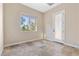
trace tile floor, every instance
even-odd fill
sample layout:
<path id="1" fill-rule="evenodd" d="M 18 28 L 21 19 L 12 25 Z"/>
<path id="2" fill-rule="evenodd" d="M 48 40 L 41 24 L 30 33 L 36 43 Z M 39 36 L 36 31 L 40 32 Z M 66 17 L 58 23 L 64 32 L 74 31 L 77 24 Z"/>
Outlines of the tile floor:
<path id="1" fill-rule="evenodd" d="M 79 54 L 79 49 L 78 49 L 64 45 L 56 42 L 52 42 L 44 40 L 39 41 L 41 40 L 33 42 L 32 42 L 20 44 L 13 46 L 8 47 L 4 49 L 2 56 L 78 56 Z"/>

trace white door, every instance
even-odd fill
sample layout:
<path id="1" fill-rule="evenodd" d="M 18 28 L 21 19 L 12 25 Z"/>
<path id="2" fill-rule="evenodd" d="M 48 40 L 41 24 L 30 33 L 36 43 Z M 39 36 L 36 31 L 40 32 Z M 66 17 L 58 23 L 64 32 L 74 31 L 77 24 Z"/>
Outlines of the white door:
<path id="1" fill-rule="evenodd" d="M 55 36 L 55 41 L 63 41 L 64 39 L 64 27 L 65 29 L 64 24 L 65 23 L 64 20 L 65 20 L 64 17 L 64 12 L 62 11 L 57 13 L 56 13 L 54 17 L 56 18 L 54 18 L 55 20 L 55 34 L 54 32 Z"/>
<path id="2" fill-rule="evenodd" d="M 2 9 L 2 3 L 0 3 L 0 55 L 1 55 L 3 48 L 3 21 L 2 16 L 3 18 Z"/>

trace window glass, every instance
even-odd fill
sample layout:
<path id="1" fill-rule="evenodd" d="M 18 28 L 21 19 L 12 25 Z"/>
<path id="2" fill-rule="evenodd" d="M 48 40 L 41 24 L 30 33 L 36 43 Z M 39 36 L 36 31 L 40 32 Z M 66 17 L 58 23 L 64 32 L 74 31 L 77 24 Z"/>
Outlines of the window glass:
<path id="1" fill-rule="evenodd" d="M 36 23 L 36 17 L 32 16 L 22 16 L 20 20 L 21 22 L 21 27 L 22 31 L 36 31 L 37 30 Z"/>

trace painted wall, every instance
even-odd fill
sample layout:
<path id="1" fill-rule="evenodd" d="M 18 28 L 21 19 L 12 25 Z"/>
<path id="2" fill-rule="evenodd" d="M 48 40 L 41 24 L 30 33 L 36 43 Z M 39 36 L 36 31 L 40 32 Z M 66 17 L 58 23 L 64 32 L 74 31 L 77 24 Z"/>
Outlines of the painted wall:
<path id="1" fill-rule="evenodd" d="M 45 38 L 53 41 L 54 39 L 55 41 L 54 35 L 54 31 L 53 33 L 54 27 L 54 23 L 55 19 L 54 21 L 53 17 L 56 12 L 62 11 L 60 10 L 65 10 L 65 38 L 64 42 L 69 44 L 79 46 L 79 35 L 78 37 L 79 33 L 79 25 L 78 27 L 79 23 L 78 24 L 79 20 L 79 4 L 62 4 L 56 7 L 55 7 L 52 9 L 48 11 L 44 14 L 32 9 L 20 4 L 4 4 L 4 30 L 5 28 L 4 32 L 5 36 L 4 34 L 5 39 L 4 37 L 5 41 L 4 39 L 5 46 L 11 45 L 17 43 L 15 44 L 22 42 L 26 42 L 34 40 L 38 40 L 42 38 L 42 34 L 44 31 L 45 37 Z M 37 16 L 38 18 L 38 22 L 37 20 L 38 26 L 38 31 L 36 32 L 23 32 L 20 30 L 19 19 L 19 17 L 22 15 L 30 15 Z"/>
<path id="2" fill-rule="evenodd" d="M 2 15 L 3 12 L 3 8 L 2 10 L 3 7 L 1 3 L 0 4 L 0 56 L 3 50 L 3 13 Z"/>
<path id="3" fill-rule="evenodd" d="M 5 43 L 4 41 L 5 46 L 7 46 L 19 43 L 24 42 L 32 41 L 37 40 L 38 40 L 42 39 L 43 27 L 43 14 L 42 13 L 32 9 L 23 5 L 16 3 L 18 4 L 14 3 L 16 4 L 12 3 L 14 4 L 10 3 L 12 4 L 4 4 L 4 29 L 5 27 L 4 34 L 5 34 L 4 36 L 5 38 L 4 39 Z M 38 17 L 37 20 L 37 30 L 39 31 L 35 32 L 22 32 L 20 26 L 20 16 L 23 16 L 21 15 L 26 15 L 37 16 Z"/>
<path id="4" fill-rule="evenodd" d="M 62 4 L 52 9 L 45 13 L 44 17 L 45 19 L 44 18 L 45 22 L 45 35 L 47 38 L 48 39 L 54 41 L 55 40 L 54 35 L 54 34 L 53 30 L 55 25 L 54 26 L 54 21 L 55 21 L 53 17 L 55 13 L 60 11 L 65 10 L 65 38 L 64 42 L 71 45 L 78 46 L 79 48 L 79 25 L 78 27 L 79 23 L 79 4 Z"/>
<path id="5" fill-rule="evenodd" d="M 79 25 L 78 27 L 79 23 L 79 4 L 67 4 L 66 7 L 66 41 L 65 39 L 66 42 L 71 44 L 75 46 L 78 46 L 79 48 Z"/>

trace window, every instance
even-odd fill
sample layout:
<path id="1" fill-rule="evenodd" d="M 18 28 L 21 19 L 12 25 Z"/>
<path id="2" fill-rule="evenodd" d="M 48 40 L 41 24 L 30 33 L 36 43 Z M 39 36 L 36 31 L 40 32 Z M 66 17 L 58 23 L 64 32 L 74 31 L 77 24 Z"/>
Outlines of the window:
<path id="1" fill-rule="evenodd" d="M 37 31 L 36 21 L 36 17 L 34 16 L 21 16 L 20 23 L 21 21 L 21 25 L 19 26 L 21 26 L 21 30 L 24 31 Z"/>

